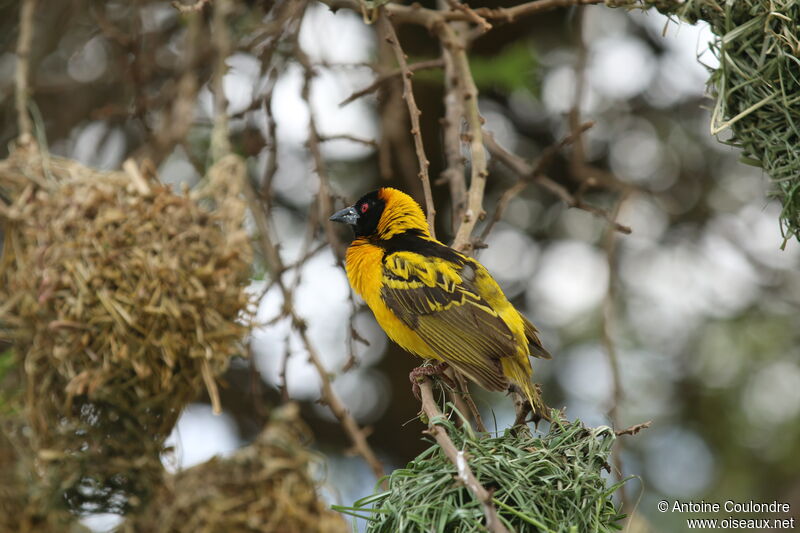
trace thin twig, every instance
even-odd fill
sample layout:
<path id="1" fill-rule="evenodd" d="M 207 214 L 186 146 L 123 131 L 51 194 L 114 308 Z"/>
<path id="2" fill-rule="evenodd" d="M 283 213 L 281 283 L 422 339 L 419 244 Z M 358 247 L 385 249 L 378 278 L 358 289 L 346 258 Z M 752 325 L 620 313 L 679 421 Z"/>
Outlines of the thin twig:
<path id="1" fill-rule="evenodd" d="M 414 139 L 415 149 L 419 165 L 419 177 L 422 183 L 428 224 L 431 234 L 435 239 L 435 231 L 434 224 L 436 211 L 434 206 L 428 170 L 429 162 L 426 156 L 422 139 L 419 118 L 421 114 L 414 97 L 411 79 L 413 74 L 408 65 L 406 56 L 401 47 L 395 30 L 385 11 L 381 9 L 379 16 L 379 22 L 387 36 L 387 41 L 391 46 L 401 70 L 404 90 L 403 95 L 407 105 L 412 127 L 411 132 Z"/>
<path id="2" fill-rule="evenodd" d="M 278 79 L 277 69 L 274 69 L 267 78 L 267 86 L 262 101 L 262 107 L 264 111 L 266 127 L 269 137 L 266 145 L 268 154 L 267 161 L 263 175 L 260 184 L 260 194 L 263 199 L 269 203 L 272 198 L 272 184 L 279 167 L 277 129 L 277 125 L 272 108 L 272 100 L 276 83 Z"/>
<path id="3" fill-rule="evenodd" d="M 210 0 L 198 0 L 192 4 L 183 4 L 178 0 L 174 0 L 170 3 L 173 7 L 182 13 L 189 13 L 198 12 L 202 10 L 204 6 L 210 2 Z"/>
<path id="4" fill-rule="evenodd" d="M 502 8 L 478 8 L 474 10 L 478 15 L 486 19 L 498 21 L 513 22 L 517 19 L 528 16 L 556 9 L 562 7 L 585 5 L 603 4 L 606 0 L 536 0 L 514 6 Z"/>
<path id="5" fill-rule="evenodd" d="M 361 138 L 354 135 L 348 134 L 336 134 L 332 135 L 322 135 L 318 138 L 320 142 L 326 142 L 340 140 L 345 140 L 375 148 L 379 147 L 378 146 L 378 142 L 374 140 L 370 139 Z"/>
<path id="6" fill-rule="evenodd" d="M 402 69 L 398 68 L 384 74 L 379 75 L 371 84 L 364 88 L 354 92 L 339 104 L 340 108 L 356 100 L 375 91 L 385 82 L 403 74 Z M 408 70 L 411 72 L 428 69 L 441 68 L 444 64 L 442 59 L 433 59 L 435 60 L 422 61 L 408 65 Z"/>
<path id="7" fill-rule="evenodd" d="M 319 353 L 311 342 L 307 334 L 307 328 L 305 322 L 299 318 L 292 308 L 290 308 L 293 326 L 299 334 L 309 356 L 309 359 L 316 369 L 321 378 L 321 402 L 329 407 L 349 436 L 357 453 L 361 455 L 369 465 L 377 479 L 381 479 L 385 474 L 383 466 L 374 453 L 367 441 L 367 434 L 365 428 L 360 427 L 333 389 L 331 380 L 327 378 L 328 372 L 321 360 Z M 388 487 L 387 482 L 383 479 L 382 484 L 385 491 Z"/>
<path id="8" fill-rule="evenodd" d="M 464 106 L 462 80 L 456 70 L 454 58 L 450 47 L 442 46 L 442 55 L 445 69 L 444 84 L 445 90 L 444 95 L 445 115 L 442 121 L 443 137 L 443 146 L 445 154 L 446 167 L 442 172 L 437 183 L 447 182 L 450 191 L 452 231 L 454 235 L 459 222 L 463 217 L 466 206 L 467 191 L 465 173 L 465 159 L 462 153 L 462 140 L 461 131 L 464 118 Z"/>
<path id="9" fill-rule="evenodd" d="M 227 18 L 232 9 L 231 0 L 216 0 L 213 6 L 212 31 L 211 38 L 215 53 L 214 69 L 211 86 L 214 98 L 214 117 L 211 138 L 211 158 L 215 162 L 231 152 L 231 146 L 228 134 L 228 122 L 227 107 L 228 103 L 224 91 L 223 81 L 227 68 L 226 61 L 231 52 L 230 32 L 228 26 Z"/>
<path id="10" fill-rule="evenodd" d="M 255 104 L 264 111 L 265 123 L 268 139 L 266 138 L 267 160 L 263 174 L 260 181 L 259 193 L 267 208 L 271 208 L 272 196 L 272 183 L 279 167 L 277 126 L 272 107 L 272 101 L 275 87 L 279 78 L 279 74 L 285 71 L 289 56 L 275 53 L 284 35 L 291 32 L 296 32 L 304 11 L 304 4 L 300 2 L 285 2 L 274 6 L 278 11 L 271 23 L 266 24 L 258 37 L 254 39 L 253 48 L 259 50 L 258 56 L 262 65 L 261 76 L 266 79 L 260 102 L 256 100 Z"/>
<path id="11" fill-rule="evenodd" d="M 30 95 L 30 65 L 31 45 L 33 38 L 33 21 L 37 0 L 24 0 L 20 10 L 20 27 L 16 50 L 17 62 L 15 74 L 16 90 L 15 94 L 20 144 L 24 145 L 33 141 L 33 124 L 28 110 Z"/>
<path id="12" fill-rule="evenodd" d="M 163 104 L 159 119 L 159 126 L 153 130 L 149 142 L 139 148 L 133 158 L 139 161 L 149 159 L 158 166 L 176 147 L 184 141 L 194 121 L 194 112 L 199 86 L 197 75 L 197 68 L 205 48 L 206 30 L 202 15 L 190 10 L 185 17 L 186 30 L 183 44 L 184 50 L 181 61 L 181 72 L 169 101 Z M 99 11 L 95 18 L 99 21 L 104 20 L 107 28 L 111 24 Z M 204 170 L 201 166 L 198 173 L 202 174 Z M 148 107 L 147 101 L 143 106 Z"/>
<path id="13" fill-rule="evenodd" d="M 588 49 L 583 36 L 583 29 L 584 7 L 575 8 L 574 23 L 574 30 L 577 34 L 577 48 L 578 52 L 574 70 L 576 80 L 572 106 L 569 115 L 569 123 L 571 131 L 576 131 L 579 127 L 581 119 L 581 107 L 586 85 L 586 69 L 588 58 Z M 574 138 L 572 153 L 571 163 L 573 174 L 580 177 L 579 169 L 583 167 L 586 163 L 584 140 L 582 136 Z"/>
<path id="14" fill-rule="evenodd" d="M 636 424 L 625 429 L 619 431 L 615 431 L 615 436 L 630 435 L 635 435 L 642 430 L 651 427 L 652 424 L 652 420 L 642 423 Z"/>
<path id="15" fill-rule="evenodd" d="M 487 530 L 494 533 L 509 533 L 508 530 L 499 518 L 495 507 L 492 501 L 492 495 L 477 479 L 469 466 L 466 451 L 458 450 L 448 434 L 442 427 L 436 424 L 436 420 L 444 416 L 437 406 L 433 396 L 431 379 L 421 378 L 419 384 L 422 401 L 422 408 L 428 419 L 428 433 L 435 438 L 441 449 L 456 468 L 458 473 L 458 478 L 481 504 L 485 518 Z"/>
<path id="16" fill-rule="evenodd" d="M 531 166 L 526 160 L 519 156 L 510 152 L 499 144 L 492 135 L 485 136 L 487 150 L 511 170 L 516 173 L 522 182 L 514 186 L 507 192 L 508 196 L 499 200 L 498 207 L 507 205 L 511 198 L 525 188 L 527 182 L 531 181 L 537 183 L 557 196 L 568 206 L 583 210 L 604 219 L 620 233 L 631 234 L 631 228 L 617 222 L 608 211 L 586 203 L 580 198 L 570 193 L 565 187 L 541 172 L 535 172 L 535 167 Z M 561 141 L 560 145 L 567 144 L 574 132 Z M 502 217 L 502 211 L 498 212 L 496 208 L 493 219 Z M 587 122 L 581 127 L 590 127 L 591 123 Z"/>
<path id="17" fill-rule="evenodd" d="M 284 343 L 284 352 L 282 357 L 279 375 L 279 388 L 281 396 L 281 401 L 284 403 L 288 402 L 290 398 L 288 390 L 288 381 L 287 377 L 289 360 L 291 358 L 290 339 L 290 334 L 287 333 Z"/>
<path id="18" fill-rule="evenodd" d="M 468 389 L 466 378 L 459 372 L 453 370 L 453 376 L 454 376 L 460 392 L 460 397 L 467 407 L 469 412 L 475 421 L 476 427 L 481 432 L 487 433 L 488 431 L 484 424 L 479 411 Z"/>
<path id="19" fill-rule="evenodd" d="M 317 125 L 315 111 L 311 102 L 311 89 L 316 73 L 309 58 L 300 45 L 299 40 L 299 24 L 292 36 L 293 44 L 293 54 L 303 68 L 304 80 L 301 90 L 301 97 L 304 101 L 308 109 L 308 134 L 307 147 L 312 157 L 315 172 L 319 178 L 319 187 L 316 198 L 318 219 L 323 221 L 322 226 L 326 236 L 339 262 L 344 255 L 345 246 L 337 236 L 333 228 L 334 223 L 327 221 L 328 217 L 333 211 L 332 194 L 328 172 L 321 151 L 321 136 Z"/>
<path id="20" fill-rule="evenodd" d="M 471 15 L 461 10 L 451 11 L 441 11 L 423 7 L 415 2 L 409 5 L 397 3 L 389 3 L 382 6 L 383 10 L 395 21 L 400 24 L 411 24 L 420 25 L 432 31 L 439 24 L 454 21 L 464 21 L 468 22 L 473 19 Z M 507 8 L 474 8 L 476 14 L 489 21 L 512 22 L 519 18 L 560 8 L 578 5 L 589 5 L 602 3 L 606 0 L 537 0 Z M 319 0 L 333 10 L 345 8 L 360 13 L 362 4 L 357 0 Z"/>
<path id="21" fill-rule="evenodd" d="M 619 273 L 616 255 L 617 245 L 617 233 L 607 229 L 604 242 L 609 275 L 608 280 L 608 287 L 602 305 L 602 318 L 601 337 L 608 359 L 612 377 L 612 386 L 613 394 L 608 414 L 613 428 L 619 427 L 619 409 L 624 397 L 619 362 L 619 358 L 614 339 L 615 300 L 619 281 Z M 623 477 L 624 467 L 622 456 L 623 445 L 620 441 L 612 450 L 612 460 L 620 477 Z M 627 491 L 624 483 L 620 488 L 620 497 L 623 507 L 628 508 L 630 503 L 627 497 Z M 626 199 L 624 194 L 616 204 L 612 217 L 616 218 Z M 643 427 L 647 427 L 650 423 L 645 423 L 628 434 L 633 435 Z"/>
<path id="22" fill-rule="evenodd" d="M 484 242 L 496 224 L 502 217 L 510 201 L 533 181 L 539 179 L 561 149 L 572 143 L 590 128 L 594 126 L 594 122 L 590 121 L 583 124 L 560 141 L 545 148 L 534 166 L 530 166 L 525 160 L 502 147 L 496 140 L 491 132 L 485 131 L 484 136 L 486 146 L 492 156 L 503 162 L 507 166 L 518 174 L 518 181 L 503 193 L 498 201 L 491 220 L 485 227 L 480 239 Z"/>
<path id="23" fill-rule="evenodd" d="M 292 326 L 299 335 L 312 363 L 320 376 L 321 384 L 321 399 L 333 412 L 351 441 L 357 453 L 363 457 L 378 479 L 382 478 L 385 472 L 381 463 L 369 445 L 364 429 L 360 427 L 333 389 L 329 372 L 324 366 L 318 352 L 308 336 L 305 322 L 296 312 L 293 306 L 293 295 L 279 274 L 274 279 L 281 291 L 283 298 L 283 314 L 291 319 Z M 272 238 L 270 219 L 248 181 L 244 189 L 258 232 L 258 240 L 264 257 L 272 272 L 280 273 L 285 270 L 281 256 Z"/>
<path id="24" fill-rule="evenodd" d="M 463 3 L 458 0 L 447 0 L 448 5 L 454 10 L 459 11 L 465 14 L 469 21 L 477 25 L 480 29 L 480 33 L 484 33 L 492 29 L 492 25 L 484 18 L 466 4 Z"/>
<path id="25" fill-rule="evenodd" d="M 486 180 L 488 173 L 482 133 L 482 120 L 478 105 L 478 91 L 471 70 L 467 53 L 467 38 L 461 33 L 457 32 L 448 24 L 442 24 L 437 27 L 442 44 L 451 52 L 454 65 L 454 70 L 460 81 L 471 159 L 471 178 L 467 194 L 466 207 L 457 229 L 452 248 L 463 251 L 468 251 L 472 248 L 471 241 L 471 234 L 478 221 L 484 217 L 483 202 Z"/>

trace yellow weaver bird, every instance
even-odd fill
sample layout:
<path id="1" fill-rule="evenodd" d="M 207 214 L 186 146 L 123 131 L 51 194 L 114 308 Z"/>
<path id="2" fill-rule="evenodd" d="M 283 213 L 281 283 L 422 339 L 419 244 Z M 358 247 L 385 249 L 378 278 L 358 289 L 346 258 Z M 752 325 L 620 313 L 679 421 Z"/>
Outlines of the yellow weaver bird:
<path id="1" fill-rule="evenodd" d="M 365 195 L 353 205 L 335 213 L 329 220 L 349 224 L 356 234 L 346 253 L 346 270 L 351 287 L 362 297 L 373 312 L 378 323 L 391 339 L 407 351 L 423 358 L 437 360 L 448 364 L 487 390 L 496 391 L 514 390 L 524 393 L 536 415 L 548 418 L 544 406 L 531 379 L 532 371 L 529 356 L 551 359 L 550 355 L 542 346 L 535 327 L 509 301 L 483 265 L 431 237 L 422 208 L 407 194 L 392 188 L 382 188 Z"/>

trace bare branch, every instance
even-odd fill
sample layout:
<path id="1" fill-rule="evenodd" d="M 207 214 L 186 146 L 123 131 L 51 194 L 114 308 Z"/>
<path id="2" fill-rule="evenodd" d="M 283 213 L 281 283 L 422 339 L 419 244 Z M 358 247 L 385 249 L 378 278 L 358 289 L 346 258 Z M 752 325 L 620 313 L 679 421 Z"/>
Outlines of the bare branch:
<path id="1" fill-rule="evenodd" d="M 332 193 L 328 171 L 321 150 L 321 138 L 316 120 L 316 114 L 311 101 L 311 87 L 316 73 L 310 59 L 299 44 L 299 24 L 293 34 L 292 38 L 294 46 L 293 54 L 300 64 L 304 72 L 304 80 L 301 92 L 301 96 L 307 106 L 309 115 L 308 122 L 308 134 L 307 147 L 312 156 L 315 172 L 321 181 L 317 195 L 317 217 L 321 221 L 326 237 L 339 261 L 344 255 L 345 246 L 339 239 L 333 229 L 333 223 L 327 221 L 329 214 L 333 212 Z"/>
<path id="2" fill-rule="evenodd" d="M 197 12 L 201 11 L 206 4 L 210 3 L 210 0 L 198 0 L 192 4 L 183 4 L 178 0 L 174 0 L 170 3 L 173 7 L 182 13 L 190 13 Z"/>
<path id="3" fill-rule="evenodd" d="M 318 138 L 320 142 L 326 142 L 338 140 L 345 140 L 364 145 L 376 148 L 378 147 L 378 143 L 374 140 L 361 138 L 350 134 L 337 134 L 333 135 L 322 135 Z"/>
<path id="4" fill-rule="evenodd" d="M 16 50 L 17 62 L 15 75 L 16 89 L 15 95 L 20 144 L 27 144 L 33 141 L 33 125 L 28 110 L 30 91 L 29 83 L 30 79 L 30 63 L 31 45 L 33 37 L 33 21 L 37 0 L 23 0 L 20 12 L 20 27 Z"/>
<path id="5" fill-rule="evenodd" d="M 424 26 L 430 29 L 438 22 L 442 21 L 442 15 L 438 11 L 422 7 L 419 3 L 415 3 L 409 6 L 395 3 L 391 3 L 381 6 L 381 10 L 386 14 L 399 23 L 410 23 Z M 349 9 L 357 13 L 361 14 L 362 4 L 357 0 L 319 0 L 333 11 L 344 8 Z"/>
<path id="6" fill-rule="evenodd" d="M 442 121 L 444 148 L 447 167 L 442 173 L 439 181 L 448 183 L 452 208 L 451 219 L 452 231 L 455 232 L 466 208 L 467 189 L 465 175 L 465 159 L 462 153 L 461 129 L 464 116 L 464 106 L 462 82 L 461 78 L 456 71 L 455 60 L 450 48 L 442 46 L 442 53 L 445 69 L 444 85 L 445 89 L 444 99 L 445 115 Z"/>
<path id="7" fill-rule="evenodd" d="M 406 23 L 423 26 L 431 30 L 437 25 L 447 22 L 458 21 L 475 22 L 475 16 L 463 10 L 447 11 L 439 11 L 422 7 L 418 2 L 407 5 L 396 3 L 390 3 L 381 7 L 393 20 L 400 24 Z M 473 10 L 476 15 L 488 21 L 512 22 L 519 18 L 560 8 L 578 5 L 602 4 L 606 0 L 536 0 L 508 8 L 477 8 Z M 333 10 L 347 8 L 361 14 L 361 5 L 358 0 L 319 0 Z"/>
<path id="8" fill-rule="evenodd" d="M 482 120 L 478 106 L 478 91 L 473 78 L 466 51 L 467 45 L 467 39 L 465 35 L 457 32 L 448 24 L 442 24 L 436 27 L 443 45 L 450 50 L 453 60 L 455 73 L 460 79 L 464 109 L 464 115 L 467 124 L 471 162 L 471 176 L 469 188 L 467 194 L 466 209 L 457 228 L 452 248 L 463 251 L 469 251 L 471 247 L 470 236 L 477 222 L 485 216 L 483 208 L 483 199 L 486 180 L 488 173 L 482 133 Z"/>
<path id="9" fill-rule="evenodd" d="M 382 464 L 372 450 L 367 441 L 367 435 L 364 428 L 360 427 L 333 389 L 332 383 L 317 351 L 307 335 L 307 329 L 305 323 L 296 314 L 292 308 L 290 308 L 293 326 L 300 335 L 302 341 L 308 353 L 310 360 L 315 367 L 322 380 L 322 401 L 329 407 L 349 436 L 357 453 L 363 457 L 370 467 L 377 478 L 381 479 L 385 474 Z M 382 483 L 385 490 L 387 487 L 385 479 Z"/>
<path id="10" fill-rule="evenodd" d="M 230 34 L 227 19 L 232 9 L 231 0 L 217 0 L 214 4 L 212 23 L 212 43 L 215 50 L 215 56 L 214 71 L 212 81 L 212 90 L 214 97 L 214 123 L 211 136 L 211 154 L 214 162 L 232 151 L 228 131 L 227 100 L 224 92 L 223 79 L 227 69 L 226 61 L 231 52 Z"/>
<path id="11" fill-rule="evenodd" d="M 633 425 L 623 430 L 615 431 L 616 436 L 629 435 L 635 435 L 642 430 L 651 427 L 652 423 L 652 420 L 642 423 Z"/>
<path id="12" fill-rule="evenodd" d="M 293 329 L 298 333 L 311 361 L 320 376 L 321 384 L 321 399 L 331 409 L 350 439 L 357 453 L 363 457 L 379 480 L 384 476 L 383 466 L 369 445 L 366 434 L 349 412 L 333 389 L 329 372 L 324 366 L 317 350 L 308 335 L 305 322 L 296 312 L 293 306 L 293 296 L 290 290 L 282 280 L 280 273 L 286 270 L 277 247 L 272 239 L 270 221 L 261 203 L 248 182 L 244 188 L 258 232 L 259 242 L 264 257 L 272 272 L 276 273 L 274 281 L 281 291 L 284 300 L 283 311 L 284 315 L 290 318 Z"/>
<path id="13" fill-rule="evenodd" d="M 467 407 L 468 411 L 464 411 L 459 407 L 462 413 L 469 412 L 475 421 L 476 428 L 480 431 L 485 433 L 489 431 L 486 428 L 479 411 L 468 389 L 468 385 L 465 377 L 459 372 L 451 368 L 453 376 L 458 386 L 459 392 L 458 396 Z"/>
<path id="14" fill-rule="evenodd" d="M 447 3 L 453 10 L 463 12 L 467 19 L 471 22 L 477 25 L 480 29 L 480 33 L 484 33 L 492 29 L 492 25 L 484 18 L 466 4 L 462 3 L 458 0 L 447 0 Z"/>
<path id="15" fill-rule="evenodd" d="M 535 14 L 553 10 L 562 7 L 567 7 L 581 5 L 603 4 L 606 0 L 536 0 L 533 1 L 505 8 L 479 8 L 475 10 L 478 15 L 487 19 L 498 21 L 513 22 L 517 19 Z"/>
<path id="16" fill-rule="evenodd" d="M 518 175 L 520 181 L 509 189 L 501 196 L 490 223 L 484 231 L 481 238 L 483 240 L 497 221 L 501 218 L 504 210 L 512 198 L 526 187 L 528 183 L 535 182 L 559 197 L 568 207 L 573 207 L 586 211 L 606 220 L 616 231 L 626 234 L 631 234 L 631 228 L 617 222 L 608 211 L 586 203 L 583 199 L 576 195 L 571 194 L 566 188 L 543 173 L 543 168 L 546 154 L 542 155 L 536 167 L 531 166 L 526 160 L 502 147 L 490 133 L 485 136 L 487 150 L 495 157 Z M 575 135 L 581 133 L 593 125 L 591 121 L 582 124 L 577 132 L 573 132 L 558 144 L 551 147 L 555 151 L 572 142 Z M 591 182 L 586 186 L 593 186 Z"/>
<path id="17" fill-rule="evenodd" d="M 492 495 L 477 479 L 469 466 L 466 451 L 457 449 L 445 430 L 436 424 L 436 420 L 444 416 L 437 406 L 433 396 L 431 379 L 421 377 L 419 384 L 422 400 L 422 408 L 428 419 L 428 433 L 435 438 L 441 449 L 456 468 L 458 473 L 458 478 L 481 504 L 486 521 L 486 529 L 494 533 L 510 533 L 500 519 L 492 501 Z"/>
<path id="18" fill-rule="evenodd" d="M 403 70 L 399 68 L 379 76 L 369 85 L 364 88 L 354 92 L 339 104 L 340 108 L 356 100 L 375 91 L 385 82 L 402 74 Z M 443 66 L 443 60 L 439 59 L 424 61 L 408 65 L 408 69 L 411 73 L 421 70 L 439 68 Z"/>
<path id="19" fill-rule="evenodd" d="M 436 211 L 434 206 L 428 170 L 429 163 L 424 150 L 419 119 L 421 113 L 415 101 L 411 79 L 413 74 L 409 68 L 406 56 L 401 47 L 395 30 L 385 11 L 381 10 L 379 17 L 379 23 L 387 36 L 387 42 L 391 45 L 402 74 L 404 91 L 403 96 L 407 103 L 412 127 L 411 132 L 414 139 L 415 148 L 419 165 L 419 177 L 422 183 L 426 207 L 427 221 L 431 234 L 435 239 L 435 229 L 434 224 Z"/>
<path id="20" fill-rule="evenodd" d="M 170 104 L 165 103 L 159 118 L 159 124 L 152 133 L 151 140 L 137 149 L 134 159 L 141 161 L 148 158 L 157 166 L 180 144 L 185 140 L 194 120 L 194 109 L 199 88 L 197 69 L 204 46 L 206 32 L 201 14 L 190 10 L 185 17 L 187 31 L 183 42 L 184 52 L 182 59 L 181 72 Z M 126 35 L 110 23 L 103 13 L 99 11 L 94 18 L 105 28 L 104 33 L 122 33 L 119 39 L 131 39 Z M 197 171 L 202 174 L 202 166 Z"/>

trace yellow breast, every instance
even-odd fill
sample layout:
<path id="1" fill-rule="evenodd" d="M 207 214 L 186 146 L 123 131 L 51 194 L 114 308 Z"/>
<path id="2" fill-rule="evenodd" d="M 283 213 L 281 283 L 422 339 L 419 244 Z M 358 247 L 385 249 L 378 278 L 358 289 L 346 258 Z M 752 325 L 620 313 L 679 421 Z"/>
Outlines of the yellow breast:
<path id="1" fill-rule="evenodd" d="M 352 287 L 365 301 L 372 311 L 378 323 L 392 340 L 406 350 L 424 358 L 441 359 L 428 344 L 423 341 L 415 332 L 398 319 L 382 300 L 381 295 L 381 289 L 383 285 L 383 268 L 382 263 L 384 252 L 380 247 L 370 244 L 366 239 L 355 239 L 346 252 L 346 269 L 349 282 Z"/>

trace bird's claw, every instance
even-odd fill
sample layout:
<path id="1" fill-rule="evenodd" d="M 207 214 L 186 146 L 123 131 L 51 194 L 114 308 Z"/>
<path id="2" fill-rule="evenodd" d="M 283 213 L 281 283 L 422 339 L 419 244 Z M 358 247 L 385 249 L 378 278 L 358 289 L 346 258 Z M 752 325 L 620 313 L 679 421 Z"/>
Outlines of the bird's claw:
<path id="1" fill-rule="evenodd" d="M 420 379 L 421 378 L 437 375 L 446 381 L 449 385 L 454 386 L 456 385 L 443 373 L 450 367 L 445 361 L 437 364 L 420 366 L 413 369 L 409 374 L 409 379 L 412 384 L 412 392 L 417 400 L 421 402 L 421 393 L 419 385 Z"/>

